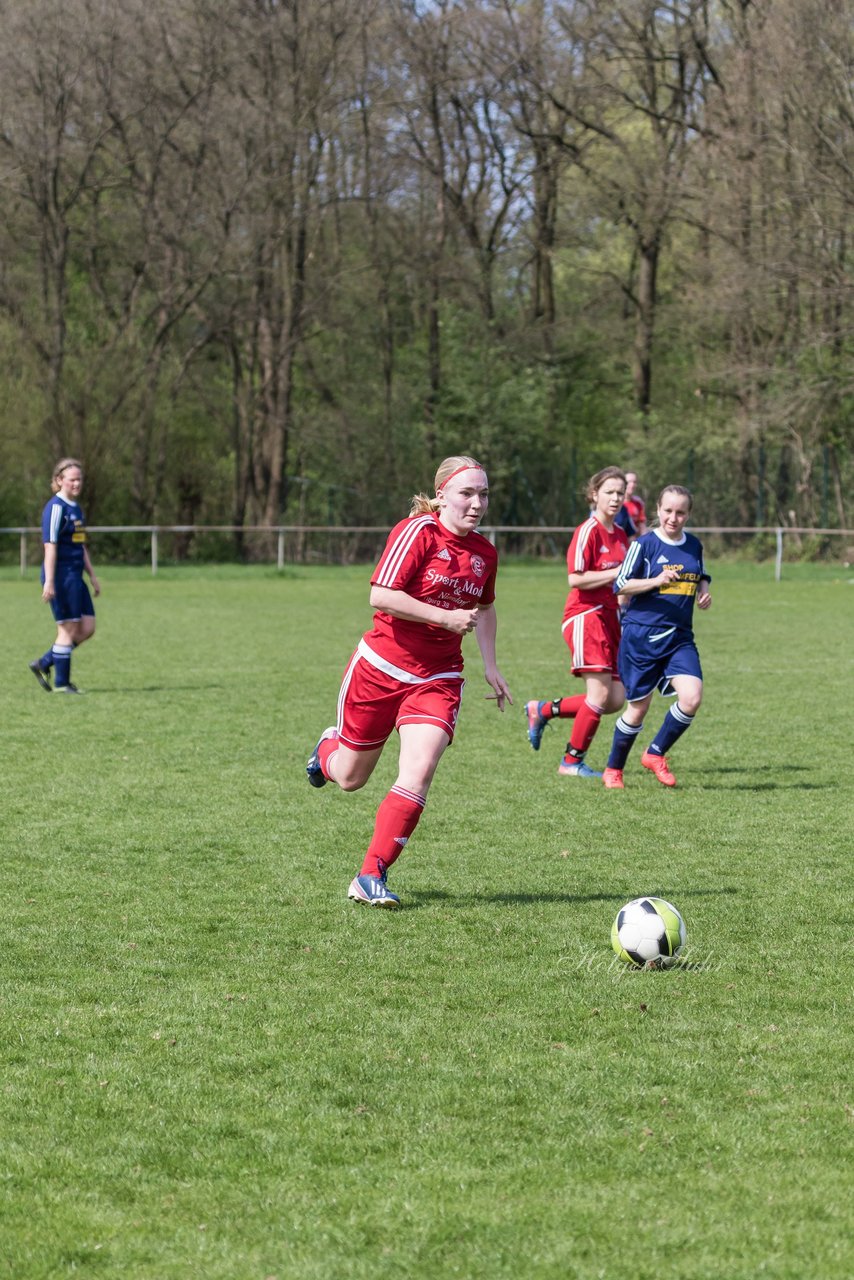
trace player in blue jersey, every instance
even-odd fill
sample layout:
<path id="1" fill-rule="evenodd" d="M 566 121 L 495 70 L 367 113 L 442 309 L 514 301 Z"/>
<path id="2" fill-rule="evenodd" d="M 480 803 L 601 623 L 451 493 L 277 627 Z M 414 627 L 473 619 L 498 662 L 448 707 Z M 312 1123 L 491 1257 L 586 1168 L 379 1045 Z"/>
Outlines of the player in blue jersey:
<path id="1" fill-rule="evenodd" d="M 665 754 L 691 725 L 701 703 L 703 688 L 702 671 L 693 633 L 693 604 L 704 610 L 711 606 L 710 577 L 704 567 L 702 543 L 684 529 L 693 504 L 690 491 L 676 484 L 664 488 L 658 501 L 658 527 L 647 532 L 631 545 L 612 589 L 629 600 L 623 615 L 619 668 L 628 704 L 615 726 L 610 757 L 602 778 L 606 788 L 623 789 L 623 768 L 643 722 L 656 688 L 666 696 L 676 695 L 676 703 L 668 711 L 661 726 L 640 761 L 666 787 L 677 785 Z"/>
<path id="2" fill-rule="evenodd" d="M 86 543 L 85 519 L 78 501 L 83 485 L 83 466 L 74 458 L 63 458 L 54 469 L 52 483 L 54 495 L 45 506 L 42 518 L 44 561 L 41 576 L 43 599 L 50 604 L 57 627 L 57 636 L 50 650 L 28 665 L 45 692 L 76 694 L 80 692 L 70 679 L 72 651 L 95 633 L 95 613 L 90 592 L 83 579 L 84 571 L 88 574 L 94 596 L 100 595 L 100 585 L 94 572 Z M 54 671 L 54 685 L 50 683 L 51 666 Z"/>

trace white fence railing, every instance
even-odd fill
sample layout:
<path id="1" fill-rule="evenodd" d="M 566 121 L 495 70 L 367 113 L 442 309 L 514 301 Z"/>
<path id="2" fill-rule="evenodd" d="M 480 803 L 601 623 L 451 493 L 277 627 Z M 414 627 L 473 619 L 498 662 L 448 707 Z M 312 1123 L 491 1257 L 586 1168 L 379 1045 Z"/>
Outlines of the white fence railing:
<path id="1" fill-rule="evenodd" d="M 211 533 L 220 534 L 261 535 L 267 539 L 276 538 L 276 567 L 281 570 L 286 562 L 286 540 L 293 537 L 301 548 L 309 536 L 343 536 L 374 535 L 384 538 L 389 526 L 317 526 L 295 525 L 265 526 L 207 525 L 127 525 L 122 526 L 92 526 L 86 531 L 91 534 L 145 534 L 150 540 L 150 561 L 152 575 L 158 572 L 160 551 L 160 536 L 166 534 L 190 537 Z M 692 526 L 692 531 L 699 535 L 716 536 L 742 535 L 755 538 L 769 536 L 774 538 L 775 580 L 781 580 L 784 555 L 784 538 L 840 539 L 840 559 L 854 561 L 854 530 L 779 526 L 754 527 L 746 526 Z M 481 527 L 480 531 L 496 546 L 501 537 L 516 539 L 523 535 L 534 535 L 545 540 L 556 550 L 555 540 L 559 537 L 565 546 L 573 531 L 573 526 L 517 526 L 495 525 Z M 20 573 L 25 576 L 28 568 L 28 541 L 42 534 L 38 526 L 0 527 L 0 534 L 18 536 L 20 544 Z"/>

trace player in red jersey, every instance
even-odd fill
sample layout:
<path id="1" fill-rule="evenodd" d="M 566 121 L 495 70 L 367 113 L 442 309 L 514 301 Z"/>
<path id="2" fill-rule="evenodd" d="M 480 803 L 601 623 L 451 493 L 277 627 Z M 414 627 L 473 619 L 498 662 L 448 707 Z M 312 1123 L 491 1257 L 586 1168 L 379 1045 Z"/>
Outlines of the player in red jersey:
<path id="1" fill-rule="evenodd" d="M 647 528 L 647 522 L 644 501 L 636 491 L 637 481 L 637 473 L 626 471 L 626 492 L 624 503 L 638 536 L 643 535 Z"/>
<path id="2" fill-rule="evenodd" d="M 363 636 L 346 669 L 339 696 L 337 725 L 325 730 L 305 768 L 311 785 L 320 787 L 330 780 L 346 791 L 358 790 L 368 781 L 394 728 L 399 732 L 400 749 L 398 778 L 378 808 L 373 835 L 360 871 L 350 884 L 348 898 L 373 906 L 397 908 L 400 899 L 387 888 L 386 875 L 418 824 L 437 764 L 454 735 L 463 685 L 462 636 L 474 630 L 483 661 L 485 678 L 500 711 L 513 699 L 496 662 L 495 580 L 498 556 L 492 544 L 476 530 L 488 506 L 488 481 L 483 467 L 470 456 L 446 458 L 435 474 L 435 499 L 420 493 L 413 499 L 410 516 L 394 526 L 371 579 L 370 603 L 375 610 L 372 629 Z"/>
<path id="3" fill-rule="evenodd" d="M 617 670 L 620 635 L 619 606 L 612 587 L 628 550 L 628 536 L 614 523 L 625 499 L 626 482 L 624 473 L 614 466 L 605 468 L 591 477 L 586 494 L 592 505 L 591 515 L 575 530 L 567 554 L 570 591 L 566 601 L 562 631 L 572 654 L 571 673 L 585 680 L 586 694 L 526 703 L 529 742 L 538 751 L 545 726 L 553 718 L 573 718 L 571 737 L 557 771 L 564 776 L 601 777 L 586 764 L 584 758 L 604 714 L 619 711 L 626 697 Z"/>

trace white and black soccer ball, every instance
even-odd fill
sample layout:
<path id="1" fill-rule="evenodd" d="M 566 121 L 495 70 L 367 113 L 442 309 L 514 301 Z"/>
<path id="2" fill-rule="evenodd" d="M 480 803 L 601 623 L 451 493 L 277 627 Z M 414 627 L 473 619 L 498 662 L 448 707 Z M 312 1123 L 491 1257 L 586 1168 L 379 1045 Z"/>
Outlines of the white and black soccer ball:
<path id="1" fill-rule="evenodd" d="M 612 947 L 622 961 L 639 968 L 666 968 L 673 964 L 684 948 L 687 936 L 684 920 L 676 907 L 662 898 L 654 897 L 639 897 L 625 904 L 618 913 L 611 930 Z"/>

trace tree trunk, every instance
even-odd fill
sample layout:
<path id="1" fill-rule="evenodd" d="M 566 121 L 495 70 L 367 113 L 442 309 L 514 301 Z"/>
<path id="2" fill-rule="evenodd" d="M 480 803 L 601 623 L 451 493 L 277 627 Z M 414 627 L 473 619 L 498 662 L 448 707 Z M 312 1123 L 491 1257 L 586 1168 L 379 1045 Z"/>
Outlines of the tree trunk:
<path id="1" fill-rule="evenodd" d="M 644 416 L 648 415 L 651 403 L 652 362 L 657 296 L 657 272 L 660 249 L 660 239 L 657 234 L 649 240 L 639 240 L 639 254 L 636 325 L 634 348 L 634 364 L 633 375 L 636 405 Z"/>

